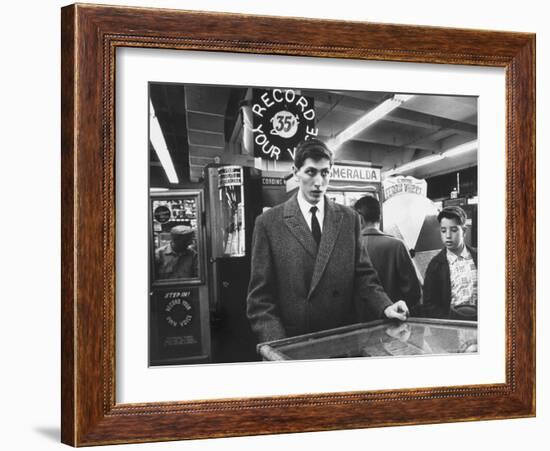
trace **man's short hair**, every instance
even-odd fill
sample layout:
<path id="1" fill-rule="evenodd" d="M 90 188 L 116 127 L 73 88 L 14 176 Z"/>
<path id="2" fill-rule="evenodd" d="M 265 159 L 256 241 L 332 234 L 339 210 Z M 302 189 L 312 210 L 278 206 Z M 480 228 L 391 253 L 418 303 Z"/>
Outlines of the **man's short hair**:
<path id="1" fill-rule="evenodd" d="M 381 214 L 380 205 L 379 201 L 375 197 L 370 195 L 366 195 L 356 201 L 353 207 L 364 219 L 368 223 L 373 223 L 380 222 L 380 218 Z"/>
<path id="2" fill-rule="evenodd" d="M 334 161 L 333 153 L 324 142 L 316 138 L 313 138 L 303 141 L 297 146 L 294 158 L 294 165 L 298 170 L 303 165 L 306 159 L 310 158 L 316 161 L 318 161 L 324 158 L 329 160 L 331 166 L 333 165 Z"/>
<path id="3" fill-rule="evenodd" d="M 448 206 L 443 208 L 437 217 L 439 223 L 443 218 L 452 219 L 456 220 L 458 225 L 462 226 L 466 225 L 467 216 L 465 212 L 461 207 L 457 206 Z"/>

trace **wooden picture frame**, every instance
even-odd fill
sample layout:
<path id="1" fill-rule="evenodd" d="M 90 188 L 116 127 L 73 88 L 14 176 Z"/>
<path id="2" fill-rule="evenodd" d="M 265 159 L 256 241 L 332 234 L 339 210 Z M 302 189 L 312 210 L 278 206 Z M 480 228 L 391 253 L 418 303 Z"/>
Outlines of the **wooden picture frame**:
<path id="1" fill-rule="evenodd" d="M 62 442 L 75 446 L 203 438 L 491 419 L 535 416 L 535 38 L 533 34 L 320 20 L 88 5 L 76 5 L 62 8 Z M 301 395 L 134 404 L 117 404 L 115 397 L 115 149 L 115 50 L 120 47 L 199 50 L 203 51 L 306 56 L 495 67 L 506 68 L 506 383 L 499 384 Z"/>

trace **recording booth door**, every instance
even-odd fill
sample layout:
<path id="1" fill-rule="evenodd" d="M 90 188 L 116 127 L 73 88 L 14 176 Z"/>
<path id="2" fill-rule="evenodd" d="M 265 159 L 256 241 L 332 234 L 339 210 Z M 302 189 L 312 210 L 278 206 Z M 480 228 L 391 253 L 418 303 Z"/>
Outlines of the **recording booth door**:
<path id="1" fill-rule="evenodd" d="M 150 226 L 149 241 L 149 320 L 149 366 L 175 365 L 195 363 L 207 363 L 211 361 L 211 346 L 209 300 L 206 266 L 206 249 L 204 223 L 204 206 L 202 190 L 170 190 L 163 192 L 150 194 L 149 222 Z"/>

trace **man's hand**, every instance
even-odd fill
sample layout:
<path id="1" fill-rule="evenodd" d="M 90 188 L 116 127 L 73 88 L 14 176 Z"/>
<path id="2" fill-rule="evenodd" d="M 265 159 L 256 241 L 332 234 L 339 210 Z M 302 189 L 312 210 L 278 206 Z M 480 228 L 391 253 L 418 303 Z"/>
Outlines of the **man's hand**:
<path id="1" fill-rule="evenodd" d="M 408 341 L 411 335 L 411 328 L 410 324 L 404 323 L 400 323 L 396 326 L 392 325 L 385 330 L 386 334 L 391 337 L 397 339 L 402 342 L 405 343 Z"/>
<path id="2" fill-rule="evenodd" d="M 409 315 L 409 311 L 407 305 L 404 300 L 400 300 L 389 306 L 384 310 L 384 314 L 387 318 L 392 319 L 397 319 L 402 321 L 406 321 Z"/>

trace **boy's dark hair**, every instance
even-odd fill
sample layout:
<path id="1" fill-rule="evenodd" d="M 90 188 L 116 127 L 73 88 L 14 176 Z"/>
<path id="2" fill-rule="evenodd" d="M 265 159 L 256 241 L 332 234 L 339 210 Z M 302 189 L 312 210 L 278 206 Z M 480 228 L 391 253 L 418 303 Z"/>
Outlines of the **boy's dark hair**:
<path id="1" fill-rule="evenodd" d="M 356 201 L 353 207 L 363 218 L 367 223 L 371 223 L 380 222 L 381 213 L 380 204 L 378 200 L 374 196 L 366 195 Z"/>
<path id="2" fill-rule="evenodd" d="M 453 219 L 457 221 L 458 225 L 462 226 L 466 225 L 467 216 L 464 210 L 457 206 L 449 206 L 443 208 L 440 212 L 437 217 L 438 222 L 441 222 L 442 218 Z"/>
<path id="3" fill-rule="evenodd" d="M 311 158 L 315 161 L 318 161 L 324 158 L 329 160 L 332 167 L 334 160 L 333 153 L 324 142 L 316 138 L 312 138 L 301 142 L 296 149 L 294 159 L 294 166 L 299 170 L 307 158 Z"/>

